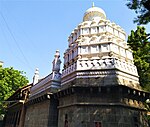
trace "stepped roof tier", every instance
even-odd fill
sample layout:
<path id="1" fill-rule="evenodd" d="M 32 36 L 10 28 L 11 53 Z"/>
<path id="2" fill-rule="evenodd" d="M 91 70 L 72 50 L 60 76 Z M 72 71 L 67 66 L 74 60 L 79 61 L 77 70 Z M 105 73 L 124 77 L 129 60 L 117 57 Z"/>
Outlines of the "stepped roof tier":
<path id="1" fill-rule="evenodd" d="M 111 21 L 107 19 L 104 11 L 100 8 L 94 6 L 86 10 L 83 17 L 83 21 L 73 30 L 68 38 L 68 47 L 64 54 L 64 68 L 62 72 L 62 79 L 61 81 L 62 85 L 67 86 L 68 83 L 77 79 L 84 79 L 84 82 L 89 78 L 99 78 L 95 84 L 104 85 L 112 85 L 119 84 L 139 89 L 140 87 L 139 83 L 139 79 L 136 66 L 134 65 L 132 52 L 129 48 L 126 41 L 126 34 L 124 30 L 118 25 Z M 86 83 L 81 83 L 84 84 L 88 84 Z"/>

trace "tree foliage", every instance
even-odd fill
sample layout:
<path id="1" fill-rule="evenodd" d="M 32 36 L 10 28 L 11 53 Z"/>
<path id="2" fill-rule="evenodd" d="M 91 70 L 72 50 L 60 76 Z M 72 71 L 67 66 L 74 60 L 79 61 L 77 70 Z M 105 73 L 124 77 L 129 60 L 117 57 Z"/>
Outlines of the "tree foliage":
<path id="1" fill-rule="evenodd" d="M 129 2 L 127 4 L 128 8 L 134 10 L 135 10 L 135 11 L 137 14 L 137 18 L 135 18 L 134 22 L 140 24 L 146 24 L 150 22 L 150 0 L 128 0 Z"/>
<path id="2" fill-rule="evenodd" d="M 6 105 L 5 105 L 4 101 L 8 99 L 17 89 L 25 85 L 27 85 L 28 81 L 26 77 L 24 76 L 24 72 L 13 69 L 12 67 L 8 68 L 2 68 L 0 65 L 0 115 L 3 114 L 4 114 L 5 108 Z"/>
<path id="3" fill-rule="evenodd" d="M 146 31 L 144 27 L 137 26 L 139 27 L 136 28 L 138 29 L 134 31 L 132 30 L 130 35 L 128 37 L 128 44 L 132 50 L 133 52 L 134 62 L 137 67 L 138 73 L 140 77 L 139 78 L 141 86 L 146 90 L 150 91 L 150 40 L 149 42 L 150 35 L 146 33 Z"/>

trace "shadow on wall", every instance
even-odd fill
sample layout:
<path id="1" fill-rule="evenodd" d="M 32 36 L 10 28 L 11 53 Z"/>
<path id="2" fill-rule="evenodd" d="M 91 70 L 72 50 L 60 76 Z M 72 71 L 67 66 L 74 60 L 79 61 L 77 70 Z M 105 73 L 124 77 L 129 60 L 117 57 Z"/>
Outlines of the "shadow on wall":
<path id="1" fill-rule="evenodd" d="M 4 119 L 5 121 L 4 115 L 0 115 L 0 127 L 4 127 Z"/>
<path id="2" fill-rule="evenodd" d="M 4 124 L 3 120 L 0 120 L 0 127 L 3 127 L 4 125 Z"/>

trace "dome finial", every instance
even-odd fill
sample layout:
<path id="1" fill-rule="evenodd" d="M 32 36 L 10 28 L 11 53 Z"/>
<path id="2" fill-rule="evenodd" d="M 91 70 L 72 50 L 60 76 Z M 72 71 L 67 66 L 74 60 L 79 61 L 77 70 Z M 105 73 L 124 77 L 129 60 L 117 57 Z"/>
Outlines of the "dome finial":
<path id="1" fill-rule="evenodd" d="M 101 8 L 97 7 L 94 6 L 94 1 L 92 7 L 87 10 L 86 11 L 84 14 L 83 21 L 93 21 L 94 18 L 99 19 L 97 18 L 102 19 L 106 19 L 106 14 L 105 13 Z"/>
<path id="2" fill-rule="evenodd" d="M 94 2 L 92 2 L 92 7 L 94 7 Z"/>

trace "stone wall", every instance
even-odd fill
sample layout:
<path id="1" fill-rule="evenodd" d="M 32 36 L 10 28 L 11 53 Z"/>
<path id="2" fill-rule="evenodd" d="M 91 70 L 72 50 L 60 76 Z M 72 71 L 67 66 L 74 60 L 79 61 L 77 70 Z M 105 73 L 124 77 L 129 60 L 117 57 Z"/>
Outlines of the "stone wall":
<path id="1" fill-rule="evenodd" d="M 107 106 L 109 105 L 101 106 L 96 106 L 92 105 L 94 106 L 72 106 L 65 108 L 60 109 L 59 116 L 59 127 L 64 127 L 65 121 L 65 117 L 67 114 L 68 126 L 71 127 L 94 127 L 97 121 L 98 122 L 103 126 L 101 127 L 147 127 L 145 123 L 144 122 L 144 112 L 143 114 L 141 110 L 139 113 L 139 111 L 135 109 L 131 109 L 119 106 Z"/>
<path id="2" fill-rule="evenodd" d="M 25 123 L 24 127 L 47 127 L 48 125 L 49 108 L 50 102 L 50 101 L 48 100 L 44 101 L 43 102 L 34 104 L 27 107 L 26 115 L 25 119 Z"/>
<path id="3" fill-rule="evenodd" d="M 120 71 L 111 70 L 107 71 L 109 70 L 105 71 L 99 71 L 101 72 L 97 71 L 89 72 L 88 71 L 84 72 L 73 73 L 71 76 L 65 77 L 64 84 L 63 83 L 62 87 L 65 88 L 72 86 L 84 86 L 88 87 L 89 86 L 102 86 L 117 85 L 121 85 L 128 86 L 132 88 L 139 89 L 141 89 L 140 84 L 139 86 L 138 80 L 135 79 L 138 77 L 131 76 L 130 74 L 130 76 L 126 74 L 125 73 Z M 78 78 L 77 78 L 74 76 L 78 75 Z"/>
<path id="4" fill-rule="evenodd" d="M 143 97 L 138 95 L 134 94 L 135 92 L 132 92 L 133 94 L 131 94 L 132 88 L 131 90 L 129 87 L 121 86 L 111 87 L 113 86 L 110 87 L 101 87 L 103 88 L 97 87 L 73 87 L 69 89 L 64 90 L 59 93 L 58 92 L 59 106 L 58 105 L 59 112 L 58 123 L 58 127 L 64 127 L 67 121 L 67 123 L 69 127 L 92 127 L 96 126 L 95 124 L 99 123 L 103 127 L 148 127 L 145 118 L 146 112 L 144 109 L 144 105 L 141 105 L 142 101 L 141 103 Z M 130 95 L 126 92 L 130 90 Z M 136 91 L 137 94 L 139 92 L 137 91 Z M 132 103 L 129 102 L 132 100 Z"/>
<path id="5" fill-rule="evenodd" d="M 58 104 L 58 100 L 54 98 L 52 94 L 50 92 L 49 94 L 45 94 L 40 96 L 34 97 L 33 99 L 29 100 L 29 102 L 27 104 L 26 115 L 25 119 L 25 123 L 24 127 L 57 127 L 58 125 L 58 112 L 57 108 Z"/>
<path id="6" fill-rule="evenodd" d="M 52 97 L 50 101 L 49 112 L 48 125 L 47 127 L 58 127 L 58 109 L 57 108 L 58 104 L 58 100 L 57 100 L 53 98 Z"/>

